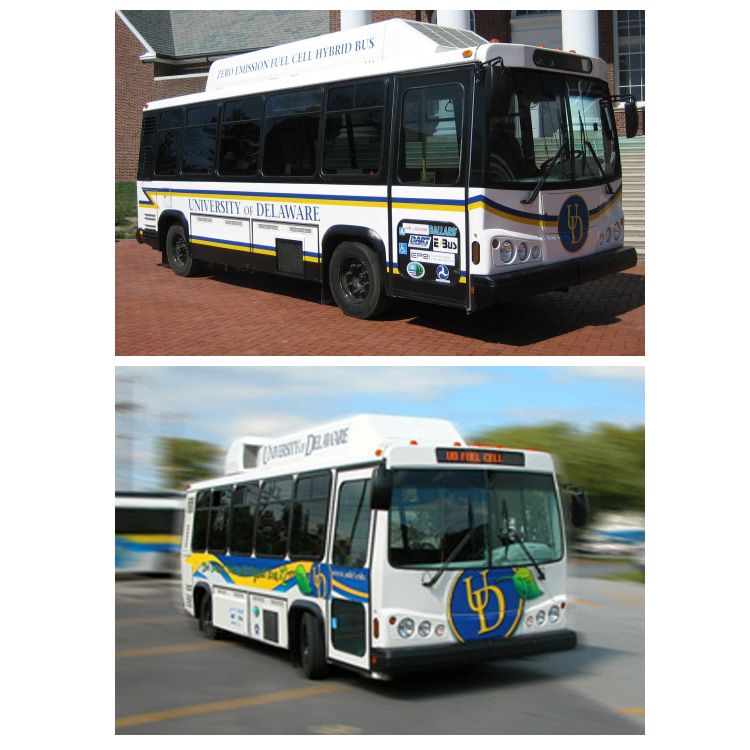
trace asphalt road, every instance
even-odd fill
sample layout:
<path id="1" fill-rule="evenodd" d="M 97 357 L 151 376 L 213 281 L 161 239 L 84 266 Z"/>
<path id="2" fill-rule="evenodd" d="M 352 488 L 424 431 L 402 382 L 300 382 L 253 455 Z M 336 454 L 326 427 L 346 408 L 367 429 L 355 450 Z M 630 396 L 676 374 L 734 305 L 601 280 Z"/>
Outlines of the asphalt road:
<path id="1" fill-rule="evenodd" d="M 644 684 L 644 592 L 641 584 L 571 577 L 572 625 L 579 633 L 581 643 L 575 650 L 515 659 L 447 671 L 426 673 L 389 682 L 375 682 L 344 671 L 335 671 L 326 681 L 309 681 L 290 665 L 286 652 L 232 637 L 215 643 L 202 638 L 193 621 L 179 610 L 177 580 L 144 579 L 118 580 L 116 586 L 116 733 L 121 734 L 574 734 L 643 734 L 645 721 Z"/>

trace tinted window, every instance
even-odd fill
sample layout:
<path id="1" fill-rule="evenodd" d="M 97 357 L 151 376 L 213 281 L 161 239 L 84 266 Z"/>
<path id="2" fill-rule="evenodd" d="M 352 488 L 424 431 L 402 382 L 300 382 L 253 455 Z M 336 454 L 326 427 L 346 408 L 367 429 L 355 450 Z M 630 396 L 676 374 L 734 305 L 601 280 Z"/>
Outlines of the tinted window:
<path id="1" fill-rule="evenodd" d="M 292 177 L 313 176 L 317 169 L 317 158 L 320 123 L 320 107 L 322 95 L 319 89 L 287 93 L 269 97 L 266 103 L 266 121 L 263 158 L 263 174 L 271 176 L 281 176 Z"/>
<path id="2" fill-rule="evenodd" d="M 258 168 L 259 146 L 263 109 L 263 101 L 261 96 L 227 102 L 224 106 L 223 122 L 221 130 L 219 153 L 219 173 L 227 175 L 256 175 Z"/>
<path id="3" fill-rule="evenodd" d="M 182 172 L 186 174 L 208 174 L 213 172 L 215 160 L 217 131 L 217 118 L 218 110 L 216 105 L 212 104 L 188 109 L 186 115 L 186 126 L 184 130 L 182 160 Z"/>
<path id="4" fill-rule="evenodd" d="M 208 545 L 208 549 L 214 552 L 226 552 L 229 525 L 229 517 L 232 492 L 232 488 L 223 488 L 212 491 Z"/>
<path id="5" fill-rule="evenodd" d="M 205 490 L 198 493 L 196 500 L 196 509 L 194 514 L 192 542 L 191 547 L 192 551 L 205 551 L 207 546 L 207 538 L 209 518 L 211 491 Z"/>
<path id="6" fill-rule="evenodd" d="M 292 493 L 292 478 L 286 478 L 275 480 L 269 480 L 263 483 L 256 519 L 256 540 L 255 551 L 258 556 L 266 556 L 281 557 L 286 556 Z"/>
<path id="7" fill-rule="evenodd" d="M 323 556 L 330 487 L 330 474 L 326 473 L 298 477 L 292 517 L 292 528 L 290 540 L 290 555 L 319 559 Z"/>
<path id="8" fill-rule="evenodd" d="M 404 94 L 401 121 L 398 176 L 401 182 L 406 183 L 451 185 L 457 183 L 459 176 L 461 143 L 463 88 L 456 84 L 451 84 L 410 89 Z"/>
<path id="9" fill-rule="evenodd" d="M 332 560 L 334 564 L 350 567 L 364 567 L 367 557 L 367 549 L 369 536 L 370 516 L 369 479 L 343 483 L 339 492 L 339 502 L 333 548 Z"/>
<path id="10" fill-rule="evenodd" d="M 259 486 L 257 482 L 246 486 L 241 486 L 236 489 L 232 498 L 231 535 L 229 547 L 233 554 L 252 554 L 253 544 L 256 508 L 259 495 Z"/>

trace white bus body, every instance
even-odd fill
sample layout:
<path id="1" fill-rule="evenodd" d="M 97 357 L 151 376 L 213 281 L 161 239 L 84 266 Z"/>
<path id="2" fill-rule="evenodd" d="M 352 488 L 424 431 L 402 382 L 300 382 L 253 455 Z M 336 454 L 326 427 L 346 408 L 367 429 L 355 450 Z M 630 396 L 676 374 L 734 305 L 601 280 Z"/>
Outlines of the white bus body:
<path id="1" fill-rule="evenodd" d="M 183 604 L 209 638 L 227 631 L 288 650 L 310 678 L 322 677 L 330 663 L 350 668 L 375 678 L 408 670 L 569 648 L 576 644 L 576 634 L 567 627 L 566 558 L 562 508 L 551 455 L 539 452 L 468 446 L 450 423 L 442 420 L 360 415 L 281 438 L 240 440 L 228 451 L 226 476 L 189 487 L 181 556 Z"/>
<path id="2" fill-rule="evenodd" d="M 623 247 L 622 182 L 617 134 L 604 61 L 523 45 L 489 43 L 474 33 L 396 19 L 216 61 L 211 67 L 205 92 L 149 103 L 144 110 L 138 174 L 138 240 L 157 248 L 178 275 L 193 275 L 205 262 L 320 282 L 323 302 L 335 301 L 347 315 L 368 319 L 383 310 L 390 298 L 411 298 L 475 311 L 495 303 L 567 287 L 635 265 L 635 249 Z"/>

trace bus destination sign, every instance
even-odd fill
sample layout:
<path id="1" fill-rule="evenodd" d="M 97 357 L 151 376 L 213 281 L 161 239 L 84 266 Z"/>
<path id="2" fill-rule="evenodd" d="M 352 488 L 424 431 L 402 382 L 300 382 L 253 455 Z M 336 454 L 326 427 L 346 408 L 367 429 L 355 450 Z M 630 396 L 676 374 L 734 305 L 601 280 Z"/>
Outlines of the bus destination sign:
<path id="1" fill-rule="evenodd" d="M 517 452 L 484 449 L 480 448 L 452 448 L 448 449 L 438 448 L 436 452 L 437 463 L 466 464 L 488 464 L 518 466 L 525 466 L 525 457 L 523 453 Z"/>

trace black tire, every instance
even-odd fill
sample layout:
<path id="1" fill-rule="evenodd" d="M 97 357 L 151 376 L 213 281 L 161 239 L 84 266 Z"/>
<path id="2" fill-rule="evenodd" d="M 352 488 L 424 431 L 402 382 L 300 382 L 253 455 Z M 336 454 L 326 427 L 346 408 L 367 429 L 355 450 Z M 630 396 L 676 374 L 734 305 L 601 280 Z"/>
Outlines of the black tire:
<path id="1" fill-rule="evenodd" d="M 335 249 L 332 256 L 329 269 L 330 289 L 336 303 L 346 315 L 361 319 L 369 319 L 386 309 L 391 301 L 385 296 L 384 281 L 384 271 L 375 253 L 365 245 L 357 242 L 344 242 Z"/>
<path id="2" fill-rule="evenodd" d="M 168 228 L 165 242 L 166 244 L 166 255 L 169 266 L 177 275 L 184 277 L 196 275 L 201 269 L 201 263 L 193 258 L 192 252 L 190 246 L 184 227 L 180 224 L 174 224 Z"/>
<path id="3" fill-rule="evenodd" d="M 202 597 L 199 605 L 198 622 L 199 629 L 205 637 L 211 640 L 217 640 L 220 636 L 220 630 L 214 626 L 212 616 L 212 605 L 211 596 L 207 594 Z"/>
<path id="4" fill-rule="evenodd" d="M 309 679 L 316 680 L 325 677 L 328 673 L 329 669 L 325 659 L 325 649 L 321 623 L 315 616 L 304 612 L 300 626 L 300 663 L 305 676 Z"/>

